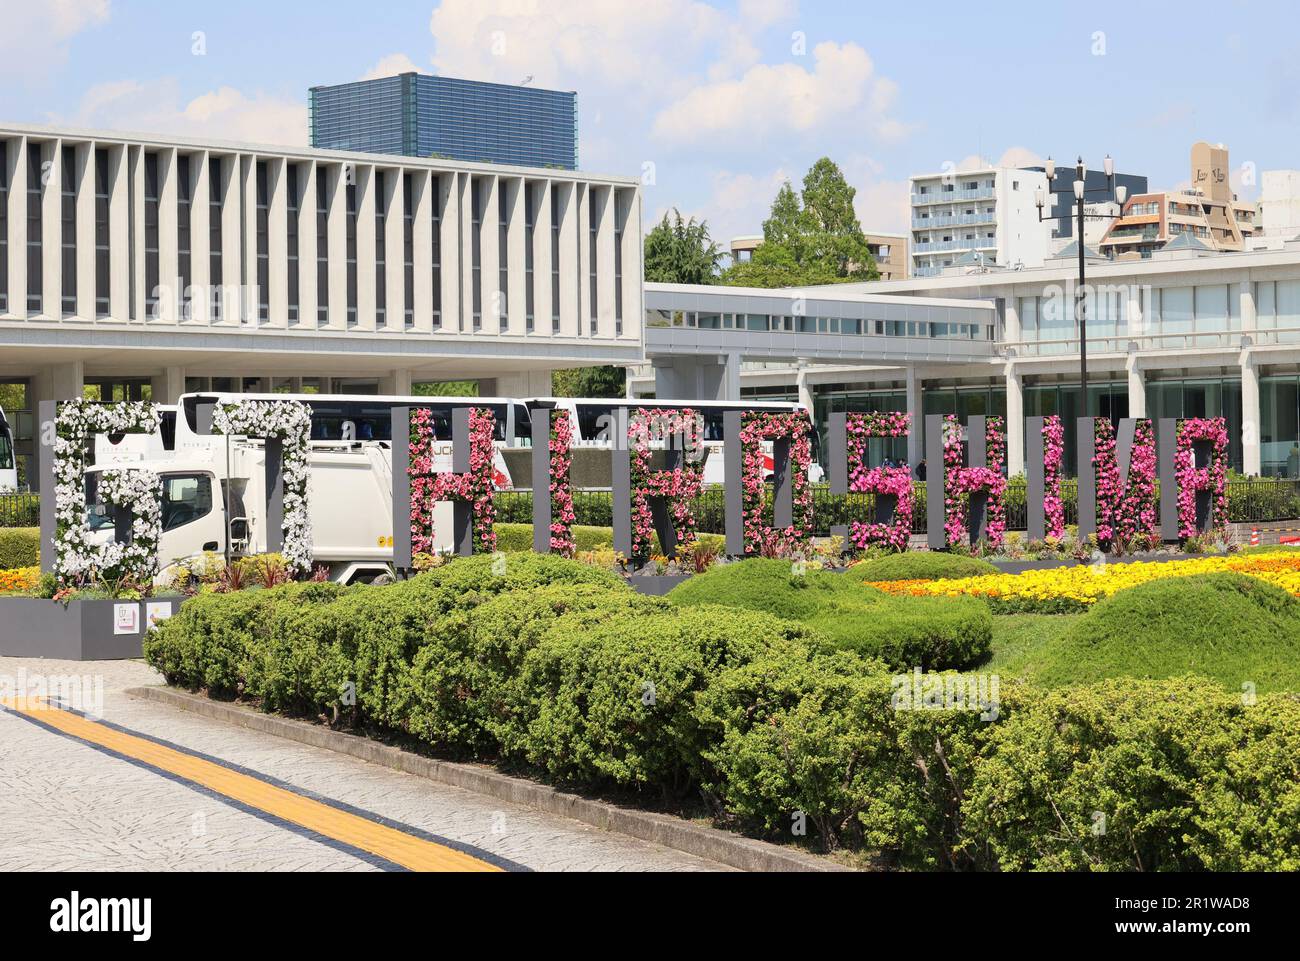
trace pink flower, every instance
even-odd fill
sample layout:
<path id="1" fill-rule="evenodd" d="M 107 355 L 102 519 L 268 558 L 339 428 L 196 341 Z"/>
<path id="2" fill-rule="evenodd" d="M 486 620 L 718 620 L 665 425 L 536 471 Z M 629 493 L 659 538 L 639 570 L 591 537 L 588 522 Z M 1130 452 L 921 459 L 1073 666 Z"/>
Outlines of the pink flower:
<path id="1" fill-rule="evenodd" d="M 811 419 L 805 410 L 788 413 L 753 413 L 744 418 L 740 438 L 742 453 L 742 505 L 745 554 L 771 557 L 794 555 L 806 547 L 813 534 L 813 499 L 808 475 L 811 462 Z M 766 525 L 767 485 L 765 481 L 763 441 L 790 440 L 790 465 L 793 502 L 792 525 L 782 531 Z"/>
<path id="2" fill-rule="evenodd" d="M 849 490 L 856 493 L 873 493 L 878 496 L 891 496 L 896 499 L 891 523 L 865 523 L 854 520 L 850 525 L 849 538 L 856 547 L 863 549 L 873 544 L 882 544 L 900 552 L 906 550 L 910 541 L 913 512 L 913 491 L 910 470 L 906 468 L 866 468 L 865 461 L 868 440 L 875 437 L 906 437 L 910 432 L 910 414 L 897 412 L 875 412 L 863 414 L 850 414 L 847 419 L 848 449 L 847 455 L 851 469 Z"/>

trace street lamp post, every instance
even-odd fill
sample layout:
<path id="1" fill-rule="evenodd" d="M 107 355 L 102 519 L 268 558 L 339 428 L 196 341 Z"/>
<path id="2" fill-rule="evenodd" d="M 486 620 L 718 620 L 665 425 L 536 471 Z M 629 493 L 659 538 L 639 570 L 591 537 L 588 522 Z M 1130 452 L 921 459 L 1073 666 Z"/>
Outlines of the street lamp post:
<path id="1" fill-rule="evenodd" d="M 1081 409 L 1084 416 L 1090 416 L 1088 388 L 1086 315 L 1085 293 L 1086 287 L 1085 224 L 1087 220 L 1113 220 L 1123 216 L 1123 209 L 1127 199 L 1127 187 L 1114 187 L 1114 166 L 1109 153 L 1104 159 L 1104 169 L 1107 179 L 1107 187 L 1103 190 L 1088 191 L 1086 187 L 1086 167 L 1081 156 L 1077 162 L 1073 187 L 1075 210 L 1072 214 L 1044 215 L 1046 200 L 1045 193 L 1040 187 L 1035 196 L 1040 222 L 1077 218 L 1078 271 L 1079 275 L 1075 299 L 1076 322 L 1078 327 L 1082 400 Z M 1086 213 L 1086 200 L 1090 193 L 1114 196 L 1119 205 L 1119 212 L 1114 214 Z M 1049 184 L 1055 181 L 1057 173 L 1055 161 L 1049 156 L 1044 167 Z"/>

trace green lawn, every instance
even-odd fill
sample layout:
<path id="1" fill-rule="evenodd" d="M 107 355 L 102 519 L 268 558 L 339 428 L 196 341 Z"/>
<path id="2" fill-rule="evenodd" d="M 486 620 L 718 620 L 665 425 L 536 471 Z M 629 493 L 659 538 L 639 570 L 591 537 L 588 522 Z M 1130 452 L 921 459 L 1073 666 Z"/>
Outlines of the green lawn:
<path id="1" fill-rule="evenodd" d="M 998 616 L 993 619 L 992 655 L 978 670 L 1006 676 L 1030 679 L 1048 654 L 1049 650 L 1065 631 L 1082 618 L 1083 614 L 1067 615 L 1019 614 Z"/>

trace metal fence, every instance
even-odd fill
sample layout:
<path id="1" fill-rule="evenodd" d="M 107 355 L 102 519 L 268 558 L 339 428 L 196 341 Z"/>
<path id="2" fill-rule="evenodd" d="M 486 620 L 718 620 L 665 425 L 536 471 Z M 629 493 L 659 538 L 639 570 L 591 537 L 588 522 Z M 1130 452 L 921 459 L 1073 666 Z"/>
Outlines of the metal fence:
<path id="1" fill-rule="evenodd" d="M 39 496 L 35 494 L 6 494 L 0 496 L 0 527 L 35 527 L 39 525 Z"/>
<path id="2" fill-rule="evenodd" d="M 1300 480 L 1280 479 L 1250 479 L 1229 482 L 1230 521 L 1236 523 L 1300 520 Z M 874 520 L 874 494 L 831 495 L 827 485 L 814 485 L 813 490 L 814 529 L 818 535 L 827 535 L 832 527 L 853 521 L 868 522 Z M 612 494 L 606 490 L 576 490 L 573 495 L 578 524 L 605 527 L 612 524 Z M 725 500 L 722 488 L 709 488 L 695 502 L 695 514 L 700 532 L 725 533 Z M 496 502 L 500 522 L 531 523 L 532 492 L 518 491 L 499 494 Z M 1024 531 L 1027 527 L 1026 487 L 1023 481 L 1009 481 L 1005 497 L 1008 530 Z M 912 533 L 923 534 L 927 527 L 926 484 L 917 482 L 914 486 Z M 1063 480 L 1062 494 L 1067 524 L 1077 524 L 1077 480 Z"/>

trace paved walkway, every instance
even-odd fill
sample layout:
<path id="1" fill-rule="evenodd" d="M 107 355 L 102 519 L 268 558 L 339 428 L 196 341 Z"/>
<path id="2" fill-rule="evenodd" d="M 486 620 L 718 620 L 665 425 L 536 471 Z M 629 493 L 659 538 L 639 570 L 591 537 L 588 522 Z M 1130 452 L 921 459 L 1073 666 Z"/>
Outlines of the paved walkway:
<path id="1" fill-rule="evenodd" d="M 139 662 L 78 663 L 0 658 L 0 690 L 24 677 L 89 677 L 83 717 L 66 712 L 32 711 L 21 700 L 0 713 L 0 872 L 27 870 L 269 870 L 278 871 L 531 869 L 535 870 L 668 871 L 726 870 L 712 862 L 329 752 L 126 696 L 125 689 L 162 682 L 153 670 Z M 102 682 L 102 708 L 93 694 Z"/>

